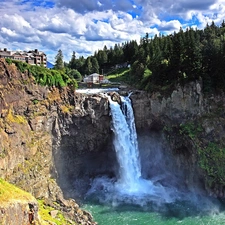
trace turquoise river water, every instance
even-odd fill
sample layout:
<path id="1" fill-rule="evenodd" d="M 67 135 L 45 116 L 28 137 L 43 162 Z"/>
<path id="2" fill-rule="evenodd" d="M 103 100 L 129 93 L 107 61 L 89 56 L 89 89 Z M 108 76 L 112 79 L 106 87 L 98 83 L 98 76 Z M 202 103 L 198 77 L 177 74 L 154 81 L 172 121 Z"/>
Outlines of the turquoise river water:
<path id="1" fill-rule="evenodd" d="M 163 212 L 156 212 L 130 206 L 125 206 L 117 208 L 114 208 L 110 206 L 91 203 L 86 203 L 83 207 L 93 215 L 95 221 L 100 225 L 179 225 L 225 225 L 225 213 L 221 211 L 216 213 L 212 208 L 212 211 L 205 214 L 200 214 L 202 213 L 197 214 L 194 212 L 189 213 L 187 208 L 182 210 L 182 206 L 173 206 L 176 207 L 180 207 L 181 211 L 180 210 L 176 211 L 169 209 Z"/>

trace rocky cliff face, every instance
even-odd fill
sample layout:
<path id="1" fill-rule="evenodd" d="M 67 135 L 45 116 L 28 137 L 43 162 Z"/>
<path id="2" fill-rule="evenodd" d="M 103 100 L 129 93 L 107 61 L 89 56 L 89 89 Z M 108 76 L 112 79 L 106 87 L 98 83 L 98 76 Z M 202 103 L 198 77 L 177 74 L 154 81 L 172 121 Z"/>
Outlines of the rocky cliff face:
<path id="1" fill-rule="evenodd" d="M 90 224 L 91 218 L 89 214 L 79 210 L 76 204 L 67 201 L 63 198 L 72 197 L 79 199 L 88 188 L 91 179 L 97 176 L 106 175 L 110 177 L 115 177 L 118 169 L 117 161 L 112 144 L 112 132 L 110 126 L 110 119 L 108 99 L 100 95 L 88 95 L 76 93 L 69 89 L 50 89 L 36 85 L 29 73 L 22 74 L 12 65 L 7 65 L 4 60 L 0 60 L 0 176 L 14 183 L 33 194 L 37 198 L 48 199 L 48 204 L 58 203 L 58 210 L 66 209 L 68 217 L 85 224 Z M 159 93 L 147 94 L 146 92 L 136 91 L 131 95 L 139 137 L 144 177 L 151 177 L 151 161 L 155 154 L 154 149 L 161 148 L 161 155 L 155 162 L 162 163 L 162 159 L 167 158 L 163 166 L 173 171 L 182 170 L 184 185 L 191 187 L 197 183 L 217 196 L 224 197 L 224 180 L 220 181 L 225 169 L 221 162 L 221 158 L 224 154 L 216 154 L 223 151 L 225 143 L 224 136 L 225 128 L 224 113 L 225 99 L 223 95 L 213 96 L 205 96 L 202 91 L 201 82 L 195 82 L 183 87 L 179 87 L 166 97 Z M 156 148 L 148 148 L 153 144 L 148 140 L 156 141 L 161 144 Z M 213 156 L 211 161 L 207 160 L 209 153 Z"/>
<path id="2" fill-rule="evenodd" d="M 50 89 L 36 85 L 32 77 L 29 73 L 21 74 L 14 65 L 7 65 L 4 60 L 0 59 L 0 176 L 34 195 L 36 198 L 45 199 L 48 205 L 62 211 L 71 219 L 79 223 L 86 224 L 93 224 L 91 215 L 81 210 L 73 202 L 64 199 L 62 191 L 55 182 L 58 173 L 53 156 L 54 150 L 54 146 L 61 141 L 58 131 L 63 134 L 69 124 L 71 124 L 71 115 L 73 111 L 75 117 L 83 117 L 90 118 L 91 124 L 94 120 L 93 111 L 87 111 L 91 108 L 85 103 L 89 104 L 82 96 L 74 95 L 74 92 L 68 89 Z M 83 103 L 84 109 L 78 106 Z"/>
<path id="3" fill-rule="evenodd" d="M 224 148 L 225 150 L 225 115 L 224 111 L 225 103 L 224 93 L 207 95 L 203 94 L 201 81 L 191 83 L 183 87 L 179 86 L 167 97 L 159 93 L 147 94 L 144 92 L 137 92 L 131 96 L 135 113 L 136 123 L 140 135 L 145 130 L 162 134 L 164 138 L 159 141 L 165 141 L 165 145 L 169 143 L 170 154 L 174 160 L 174 164 L 178 170 L 183 171 L 185 184 L 190 188 L 197 185 L 206 190 L 213 195 L 223 197 L 225 196 L 225 191 L 224 186 L 225 182 L 224 177 L 225 173 L 225 169 L 221 162 L 225 159 Z"/>

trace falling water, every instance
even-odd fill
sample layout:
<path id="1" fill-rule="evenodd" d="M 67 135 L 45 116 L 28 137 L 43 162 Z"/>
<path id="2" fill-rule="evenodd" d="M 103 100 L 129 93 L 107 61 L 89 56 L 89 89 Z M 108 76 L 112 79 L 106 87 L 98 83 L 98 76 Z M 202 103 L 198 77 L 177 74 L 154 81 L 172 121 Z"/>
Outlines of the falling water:
<path id="1" fill-rule="evenodd" d="M 143 179 L 141 175 L 141 169 L 136 129 L 131 101 L 129 97 L 121 97 L 121 105 L 114 101 L 108 96 L 110 105 L 112 121 L 112 130 L 114 134 L 113 142 L 119 166 L 119 169 L 117 179 L 105 177 L 105 176 L 96 178 L 92 183 L 92 187 L 87 194 L 88 197 L 93 196 L 103 203 L 112 203 L 114 206 L 122 204 L 132 204 L 144 206 L 150 202 L 158 202 L 156 204 L 172 202 L 174 198 L 171 198 L 171 190 L 163 186 L 158 182 L 154 182 L 150 180 Z"/>
<path id="2" fill-rule="evenodd" d="M 109 178 L 105 176 L 94 179 L 90 190 L 88 191 L 87 196 L 92 201 L 97 199 L 98 202 L 103 203 L 103 213 L 99 213 L 99 216 L 103 218 L 106 212 L 104 208 L 109 204 L 114 207 L 126 207 L 126 205 L 130 205 L 140 207 L 144 209 L 156 211 L 166 215 L 166 216 L 171 214 L 171 219 L 176 215 L 179 221 L 177 222 L 183 222 L 179 219 L 187 215 L 201 215 L 202 212 L 212 215 L 219 212 L 219 208 L 211 199 L 189 192 L 183 192 L 172 186 L 164 186 L 154 179 L 148 180 L 141 177 L 141 166 L 139 156 L 139 151 L 135 123 L 131 101 L 128 97 L 121 97 L 121 105 L 114 101 L 109 97 L 112 121 L 112 129 L 114 134 L 114 138 L 113 142 L 119 166 L 119 169 L 117 178 Z M 117 224 L 113 222 L 119 216 L 109 209 L 107 216 L 104 217 L 103 221 L 110 221 L 106 224 Z M 149 213 L 147 219 L 140 217 L 137 222 L 136 219 L 134 224 L 149 224 Z M 168 223 L 165 221 L 161 223 L 159 218 L 152 220 L 152 224 L 170 224 L 171 224 L 168 218 Z M 193 223 L 196 219 L 196 218 L 184 224 L 200 224 L 199 221 L 200 216 L 197 223 Z M 123 221 L 125 217 L 123 213 L 122 219 L 118 222 L 121 224 L 129 224 Z M 132 215 L 135 214 L 135 219 L 139 210 L 136 212 L 132 210 Z M 133 225 L 131 217 L 126 219 Z M 207 217 L 205 221 L 209 220 Z"/>
<path id="3" fill-rule="evenodd" d="M 141 175 L 141 172 L 139 159 L 137 139 L 135 124 L 134 123 L 132 107 L 128 98 L 122 98 L 122 111 L 118 103 L 113 101 L 109 97 L 112 119 L 112 129 L 114 133 L 114 140 L 113 142 L 117 156 L 120 168 L 119 173 L 120 177 L 118 182 L 124 190 L 132 192 L 137 191 L 135 187 Z"/>
<path id="4" fill-rule="evenodd" d="M 109 99 L 112 119 L 112 129 L 114 133 L 114 140 L 113 142 L 119 164 L 120 167 L 119 172 L 119 178 L 115 185 L 116 192 L 120 194 L 127 196 L 131 199 L 135 196 L 135 201 L 140 198 L 143 203 L 143 199 L 147 197 L 152 199 L 152 197 L 157 198 L 163 199 L 163 201 L 170 202 L 171 200 L 169 194 L 161 184 L 154 185 L 152 181 L 143 179 L 141 176 L 141 169 L 139 157 L 139 153 L 135 123 L 131 101 L 129 97 L 121 97 L 121 106 L 116 102 L 112 101 L 110 97 Z"/>

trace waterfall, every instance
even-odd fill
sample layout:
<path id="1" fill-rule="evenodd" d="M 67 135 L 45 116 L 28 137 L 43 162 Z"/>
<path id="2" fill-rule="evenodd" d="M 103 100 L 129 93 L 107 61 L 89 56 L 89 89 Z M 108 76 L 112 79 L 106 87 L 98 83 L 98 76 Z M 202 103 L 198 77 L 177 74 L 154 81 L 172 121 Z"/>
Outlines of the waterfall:
<path id="1" fill-rule="evenodd" d="M 125 97 L 121 96 L 121 106 L 116 102 L 109 97 L 109 101 L 110 105 L 112 120 L 112 129 L 114 133 L 114 138 L 113 142 L 117 157 L 120 168 L 119 169 L 119 178 L 115 184 L 116 191 L 122 195 L 135 196 L 135 199 L 140 196 L 142 198 L 147 196 L 151 198 L 161 198 L 168 202 L 170 201 L 169 193 L 167 193 L 165 188 L 159 184 L 154 185 L 152 181 L 141 178 L 141 170 L 138 145 L 136 129 L 135 124 L 135 120 L 131 101 L 129 97 Z"/>
<path id="2" fill-rule="evenodd" d="M 136 187 L 135 186 L 138 182 L 141 176 L 141 171 L 139 157 L 137 138 L 135 123 L 134 118 L 133 111 L 130 99 L 127 97 L 121 97 L 122 110 L 118 103 L 113 101 L 109 98 L 110 105 L 112 118 L 112 129 L 114 133 L 114 140 L 113 142 L 117 156 L 120 167 L 119 173 L 120 177 L 118 183 L 123 186 L 123 188 L 130 191 L 134 191 Z"/>
<path id="3" fill-rule="evenodd" d="M 141 176 L 141 169 L 137 136 L 135 124 L 135 120 L 131 101 L 129 97 L 121 97 L 121 105 L 114 101 L 108 95 L 112 120 L 112 124 L 111 128 L 114 134 L 113 143 L 119 165 L 119 169 L 117 178 L 99 177 L 93 180 L 91 189 L 88 191 L 87 196 L 93 196 L 103 203 L 110 202 L 114 205 L 122 203 L 127 203 L 143 205 L 153 201 L 158 203 L 161 202 L 172 202 L 171 195 L 171 190 L 163 186 L 159 183 L 144 179 Z"/>
<path id="4" fill-rule="evenodd" d="M 160 177 L 154 176 L 154 175 L 148 180 L 141 177 L 141 167 L 137 135 L 135 124 L 135 120 L 131 101 L 129 97 L 121 97 L 121 105 L 114 101 L 108 96 L 112 121 L 111 128 L 114 134 L 113 143 L 117 158 L 119 167 L 117 176 L 112 178 L 105 176 L 97 177 L 91 182 L 91 187 L 87 193 L 86 197 L 91 200 L 97 201 L 106 205 L 110 204 L 114 207 L 126 205 L 138 205 L 144 208 L 158 210 L 161 212 L 167 212 L 169 206 L 173 210 L 177 211 L 177 206 L 181 207 L 181 211 L 186 206 L 188 212 L 190 207 L 201 212 L 203 209 L 207 211 L 212 209 L 217 212 L 219 210 L 210 199 L 201 197 L 200 198 L 198 193 L 190 192 L 186 190 L 180 190 L 175 186 L 161 182 Z M 172 179 L 171 175 L 169 178 Z"/>

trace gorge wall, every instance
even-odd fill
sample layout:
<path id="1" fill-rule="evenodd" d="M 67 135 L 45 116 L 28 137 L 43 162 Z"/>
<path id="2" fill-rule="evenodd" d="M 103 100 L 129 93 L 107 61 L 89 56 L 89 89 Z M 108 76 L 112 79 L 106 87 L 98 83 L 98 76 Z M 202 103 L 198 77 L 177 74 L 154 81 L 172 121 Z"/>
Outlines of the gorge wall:
<path id="1" fill-rule="evenodd" d="M 0 60 L 0 176 L 29 192 L 37 198 L 44 199 L 50 205 L 58 204 L 56 208 L 60 210 L 67 208 L 67 216 L 78 222 L 82 220 L 86 224 L 90 224 L 92 220 L 89 214 L 79 209 L 76 203 L 70 200 L 64 200 L 72 197 L 79 201 L 89 187 L 90 182 L 94 177 L 105 175 L 112 177 L 116 177 L 118 168 L 116 157 L 112 144 L 113 136 L 110 125 L 111 121 L 107 97 L 97 94 L 89 95 L 77 93 L 68 88 L 60 89 L 38 86 L 28 72 L 21 74 L 14 65 L 7 65 L 4 60 Z M 158 93 L 149 94 L 141 91 L 133 91 L 131 97 L 133 105 L 140 146 L 140 152 L 143 169 L 143 176 L 150 177 L 154 171 L 150 171 L 152 158 L 156 155 L 154 151 L 160 149 L 161 154 L 155 163 L 162 163 L 161 159 L 165 159 L 164 166 L 172 171 L 182 171 L 183 185 L 188 187 L 199 186 L 212 195 L 224 197 L 224 179 L 225 169 L 223 164 L 225 143 L 225 122 L 224 111 L 225 101 L 224 94 L 205 96 L 202 91 L 202 85 L 200 81 L 191 83 L 183 87 L 179 86 L 169 94 L 165 95 Z M 152 144 L 151 140 L 157 140 L 157 148 Z"/>
<path id="2" fill-rule="evenodd" d="M 177 170 L 183 171 L 183 180 L 188 188 L 199 187 L 205 190 L 211 195 L 224 198 L 225 194 L 225 181 L 223 177 L 225 173 L 225 169 L 221 162 L 225 159 L 225 140 L 224 136 L 225 128 L 225 115 L 224 110 L 225 104 L 224 93 L 204 94 L 202 90 L 202 85 L 201 81 L 196 81 L 184 86 L 179 86 L 168 95 L 158 93 L 148 94 L 144 92 L 137 92 L 131 96 L 135 113 L 136 122 L 139 134 L 143 133 L 146 129 L 152 132 L 160 133 L 164 136 L 160 141 L 165 141 L 164 145 L 170 150 L 171 157 Z M 164 153 L 169 152 L 165 149 Z"/>

